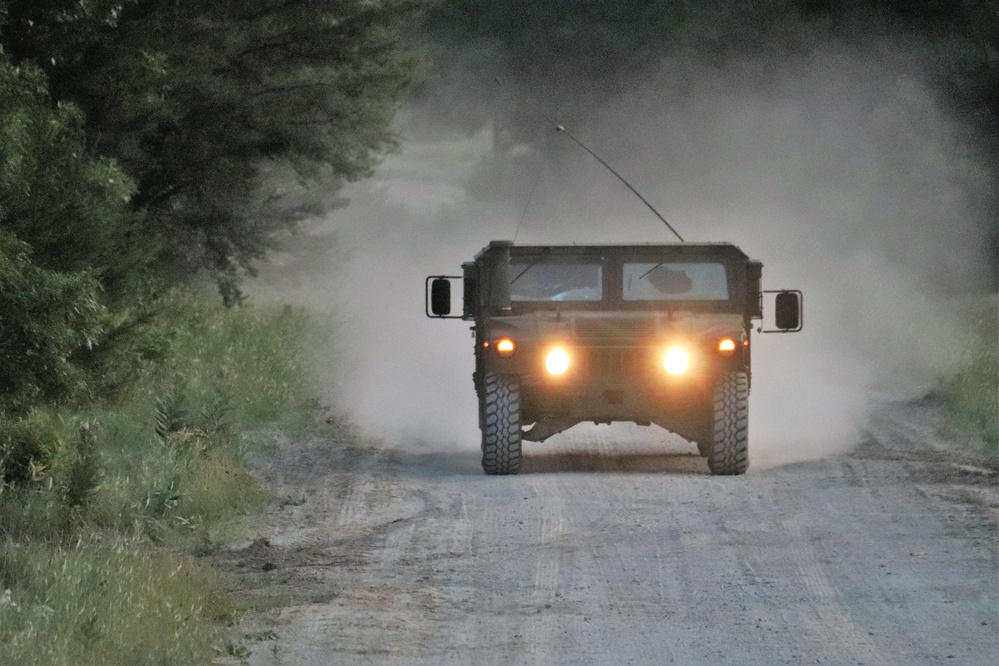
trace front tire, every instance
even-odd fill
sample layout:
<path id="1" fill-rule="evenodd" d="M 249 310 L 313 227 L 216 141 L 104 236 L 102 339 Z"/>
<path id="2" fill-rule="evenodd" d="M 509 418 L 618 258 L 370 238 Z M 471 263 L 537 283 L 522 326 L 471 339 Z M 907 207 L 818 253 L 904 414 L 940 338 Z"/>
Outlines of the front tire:
<path id="1" fill-rule="evenodd" d="M 515 474 L 519 472 L 522 464 L 522 432 L 520 416 L 519 384 L 514 377 L 489 372 L 485 374 L 480 404 L 482 443 L 482 467 L 486 474 L 493 475 Z"/>
<path id="2" fill-rule="evenodd" d="M 749 380 L 746 372 L 730 372 L 717 379 L 714 390 L 714 437 L 708 459 L 709 468 L 714 475 L 739 475 L 745 473 L 749 466 L 748 447 L 748 412 Z"/>

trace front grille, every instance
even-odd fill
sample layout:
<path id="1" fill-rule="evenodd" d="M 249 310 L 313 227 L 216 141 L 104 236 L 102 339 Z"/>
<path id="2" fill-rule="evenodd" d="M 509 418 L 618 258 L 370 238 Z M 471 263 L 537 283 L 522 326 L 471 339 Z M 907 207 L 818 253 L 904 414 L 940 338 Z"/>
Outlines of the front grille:
<path id="1" fill-rule="evenodd" d="M 654 319 L 648 318 L 629 318 L 625 319 L 617 318 L 577 318 L 574 323 L 576 335 L 583 338 L 627 338 L 632 339 L 653 337 L 656 331 L 656 323 Z"/>
<path id="2" fill-rule="evenodd" d="M 591 377 L 600 380 L 622 380 L 642 377 L 645 373 L 647 356 L 644 349 L 631 347 L 604 347 L 588 349 L 587 360 L 587 368 Z"/>

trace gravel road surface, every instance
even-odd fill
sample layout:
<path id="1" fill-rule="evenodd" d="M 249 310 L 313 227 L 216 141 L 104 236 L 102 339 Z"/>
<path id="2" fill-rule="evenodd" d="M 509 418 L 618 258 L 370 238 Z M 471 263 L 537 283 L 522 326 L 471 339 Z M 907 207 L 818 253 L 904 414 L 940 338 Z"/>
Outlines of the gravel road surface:
<path id="1" fill-rule="evenodd" d="M 528 447 L 524 473 L 511 477 L 484 477 L 475 451 L 408 451 L 344 434 L 303 447 L 287 445 L 260 468 L 282 502 L 255 521 L 256 540 L 215 556 L 218 564 L 237 575 L 245 601 L 256 607 L 233 632 L 244 662 L 252 665 L 354 663 L 444 664 L 995 664 L 999 658 L 999 574 L 997 570 L 999 495 L 996 466 L 942 433 L 940 419 L 928 406 L 913 403 L 884 405 L 855 450 L 833 458 L 749 472 L 743 477 L 712 477 L 693 446 L 662 431 L 635 427 L 589 427 Z"/>

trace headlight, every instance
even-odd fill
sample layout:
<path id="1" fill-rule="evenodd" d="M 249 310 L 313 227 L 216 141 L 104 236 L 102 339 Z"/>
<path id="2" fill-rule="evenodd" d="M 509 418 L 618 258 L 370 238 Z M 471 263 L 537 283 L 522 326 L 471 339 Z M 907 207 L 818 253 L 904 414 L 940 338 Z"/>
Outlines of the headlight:
<path id="1" fill-rule="evenodd" d="M 498 340 L 495 348 L 498 355 L 503 356 L 511 356 L 515 350 L 515 344 L 510 338 L 503 338 Z"/>
<path id="2" fill-rule="evenodd" d="M 570 359 L 568 353 L 564 350 L 560 348 L 555 348 L 549 351 L 545 359 L 545 366 L 548 372 L 553 375 L 562 375 L 568 370 L 570 363 Z"/>
<path id="3" fill-rule="evenodd" d="M 734 340 L 730 338 L 720 340 L 718 347 L 719 352 L 732 352 L 736 349 L 736 345 Z"/>
<path id="4" fill-rule="evenodd" d="M 689 359 L 687 354 L 684 350 L 677 348 L 672 348 L 667 351 L 664 357 L 664 368 L 670 374 L 675 375 L 679 375 L 685 372 L 689 365 Z"/>

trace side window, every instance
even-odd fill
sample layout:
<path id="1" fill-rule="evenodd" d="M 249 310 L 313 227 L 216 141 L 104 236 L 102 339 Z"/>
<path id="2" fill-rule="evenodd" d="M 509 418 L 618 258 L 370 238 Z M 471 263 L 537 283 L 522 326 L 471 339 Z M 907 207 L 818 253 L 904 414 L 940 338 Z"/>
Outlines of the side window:
<path id="1" fill-rule="evenodd" d="M 623 299 L 634 301 L 671 300 L 724 301 L 730 298 L 725 264 L 709 262 L 691 263 L 655 262 L 625 263 L 623 267 Z"/>
<path id="2" fill-rule="evenodd" d="M 582 301 L 587 302 L 600 301 L 602 297 L 602 268 L 601 264 L 585 263 L 512 261 L 510 269 L 511 300 L 515 302 L 535 301 Z"/>

